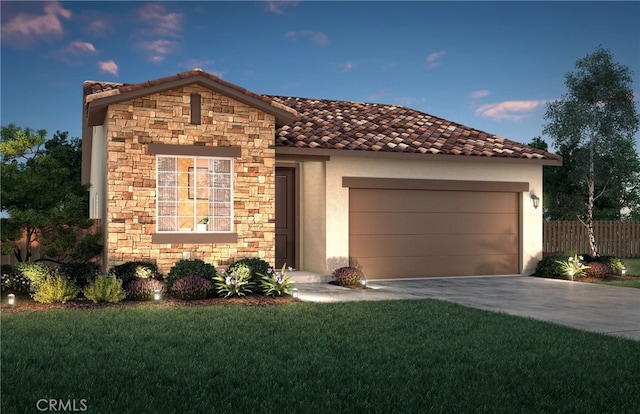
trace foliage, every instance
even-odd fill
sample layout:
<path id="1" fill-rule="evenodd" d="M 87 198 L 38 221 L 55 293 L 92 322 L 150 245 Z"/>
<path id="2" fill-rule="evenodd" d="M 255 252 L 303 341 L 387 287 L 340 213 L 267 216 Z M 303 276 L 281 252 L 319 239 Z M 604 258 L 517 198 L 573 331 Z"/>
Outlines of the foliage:
<path id="1" fill-rule="evenodd" d="M 270 266 L 265 274 L 258 273 L 261 277 L 260 286 L 266 296 L 289 295 L 294 283 L 287 275 L 287 271 L 292 271 L 291 267 L 286 267 L 285 263 L 280 271 L 275 271 Z"/>
<path id="2" fill-rule="evenodd" d="M 558 260 L 557 262 L 560 266 L 563 275 L 572 280 L 574 278 L 583 276 L 588 268 L 583 262 L 584 258 L 575 254 L 570 256 L 565 260 Z"/>
<path id="3" fill-rule="evenodd" d="M 199 259 L 182 259 L 177 262 L 174 265 L 170 270 L 167 279 L 167 287 L 170 291 L 175 282 L 179 279 L 188 276 L 199 276 L 204 278 L 213 283 L 214 279 L 216 276 L 216 270 L 214 266 Z"/>
<path id="4" fill-rule="evenodd" d="M 31 283 L 29 278 L 22 274 L 16 272 L 12 265 L 2 265 L 0 271 L 0 284 L 2 293 L 29 293 Z"/>
<path id="5" fill-rule="evenodd" d="M 257 257 L 255 258 L 243 258 L 236 261 L 227 268 L 227 272 L 235 270 L 236 267 L 240 266 L 245 265 L 249 267 L 251 273 L 250 278 L 251 283 L 255 286 L 259 286 L 261 282 L 262 275 L 266 274 L 271 267 L 269 263 L 262 259 Z"/>
<path id="6" fill-rule="evenodd" d="M 584 272 L 584 276 L 603 278 L 608 275 L 612 273 L 612 271 L 608 264 L 601 262 L 587 262 L 587 267 Z"/>
<path id="7" fill-rule="evenodd" d="M 73 262 L 60 265 L 59 271 L 63 274 L 77 286 L 82 290 L 86 287 L 100 274 L 100 270 L 96 264 L 91 262 Z"/>
<path id="8" fill-rule="evenodd" d="M 153 300 L 155 290 L 159 290 L 162 295 L 165 291 L 165 285 L 159 280 L 151 278 L 140 278 L 132 281 L 124 287 L 128 298 L 132 300 L 144 301 L 147 300 Z"/>
<path id="9" fill-rule="evenodd" d="M 588 230 L 591 256 L 597 256 L 597 244 L 593 236 L 593 219 L 623 219 L 621 211 L 630 211 L 632 215 L 640 214 L 640 159 L 636 153 L 634 137 L 640 124 L 640 118 L 633 99 L 632 77 L 629 68 L 613 62 L 611 52 L 599 47 L 595 52 L 576 62 L 576 72 L 566 73 L 565 82 L 568 92 L 561 98 L 547 104 L 545 117 L 548 121 L 543 131 L 551 137 L 558 152 L 563 158 L 563 167 L 555 169 L 545 184 L 548 191 L 545 216 L 551 219 L 575 219 L 576 215 L 585 222 Z"/>
<path id="10" fill-rule="evenodd" d="M 52 138 L 47 140 L 45 130 L 34 131 L 29 128 L 22 129 L 12 124 L 1 128 L 0 149 L 2 156 L 1 173 L 2 177 L 1 200 L 0 208 L 8 214 L 0 230 L 3 253 L 11 253 L 21 262 L 30 262 L 32 244 L 37 241 L 44 246 L 45 254 L 55 261 L 86 261 L 101 252 L 100 236 L 92 235 L 82 239 L 77 239 L 75 229 L 91 227 L 92 221 L 87 218 L 87 197 L 86 186 L 81 185 L 81 142 L 79 138 L 68 139 L 68 133 L 58 131 Z M 24 252 L 17 241 L 24 235 L 26 240 Z"/>
<path id="11" fill-rule="evenodd" d="M 246 265 L 239 265 L 230 270 L 226 270 L 214 278 L 214 285 L 216 290 L 219 295 L 224 295 L 225 298 L 232 296 L 244 296 L 248 293 L 252 293 L 250 280 L 251 276 L 251 269 Z"/>
<path id="12" fill-rule="evenodd" d="M 118 280 L 114 275 L 99 275 L 88 286 L 84 291 L 84 296 L 95 303 L 102 302 L 116 303 L 122 300 L 126 297 L 126 293 L 122 286 L 122 281 Z"/>
<path id="13" fill-rule="evenodd" d="M 14 268 L 17 274 L 22 275 L 26 277 L 30 280 L 30 288 L 32 293 L 35 293 L 40 287 L 47 277 L 51 276 L 53 273 L 53 269 L 41 262 L 35 262 L 31 263 L 18 263 Z"/>
<path id="14" fill-rule="evenodd" d="M 624 268 L 625 270 L 625 265 L 621 259 L 615 256 L 598 256 L 594 257 L 585 254 L 583 256 L 586 262 L 590 263 L 592 262 L 605 263 L 609 268 L 609 273 L 617 275 L 621 275 Z"/>
<path id="15" fill-rule="evenodd" d="M 116 278 L 121 280 L 124 287 L 126 288 L 128 284 L 137 279 L 145 279 L 150 278 L 162 281 L 164 278 L 155 263 L 144 261 L 130 261 L 119 265 L 113 266 L 108 273 L 114 275 Z"/>
<path id="16" fill-rule="evenodd" d="M 335 270 L 332 275 L 336 284 L 347 287 L 358 286 L 361 284 L 361 278 L 365 275 L 361 270 L 354 267 L 346 266 L 348 267 L 342 267 Z"/>
<path id="17" fill-rule="evenodd" d="M 172 286 L 171 291 L 177 298 L 187 300 L 205 299 L 213 289 L 213 284 L 208 280 L 199 276 L 187 276 L 177 280 Z"/>
<path id="18" fill-rule="evenodd" d="M 45 303 L 51 303 L 58 302 L 65 303 L 76 298 L 80 290 L 65 276 L 56 272 L 55 274 L 46 278 L 33 295 L 33 299 L 38 302 Z"/>

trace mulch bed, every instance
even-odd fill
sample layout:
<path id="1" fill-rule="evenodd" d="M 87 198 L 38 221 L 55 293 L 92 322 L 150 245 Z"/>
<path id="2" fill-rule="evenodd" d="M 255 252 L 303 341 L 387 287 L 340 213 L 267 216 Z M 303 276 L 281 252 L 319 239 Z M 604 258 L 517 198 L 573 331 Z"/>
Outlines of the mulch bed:
<path id="1" fill-rule="evenodd" d="M 178 307 L 236 305 L 253 306 L 262 307 L 283 305 L 294 302 L 293 298 L 289 296 L 279 297 L 269 297 L 256 295 L 252 295 L 243 297 L 223 298 L 214 298 L 199 300 L 181 300 L 170 298 L 163 299 L 159 305 L 151 301 L 133 301 L 127 300 L 116 303 L 94 303 L 88 300 L 76 300 L 65 303 L 58 303 L 46 304 L 37 302 L 27 296 L 17 296 L 15 304 L 13 308 L 9 308 L 6 302 L 6 295 L 3 295 L 2 305 L 1 306 L 2 312 L 12 313 L 45 311 L 57 309 L 93 309 L 127 307 L 152 307 L 156 306 L 169 307 Z"/>

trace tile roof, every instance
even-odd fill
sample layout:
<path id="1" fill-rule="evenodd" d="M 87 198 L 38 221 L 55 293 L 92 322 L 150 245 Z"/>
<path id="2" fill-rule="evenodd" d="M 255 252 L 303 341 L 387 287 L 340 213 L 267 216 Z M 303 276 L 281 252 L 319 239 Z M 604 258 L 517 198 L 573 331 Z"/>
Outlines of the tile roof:
<path id="1" fill-rule="evenodd" d="M 402 106 L 368 103 L 276 96 L 270 97 L 296 110 L 299 115 L 297 120 L 276 130 L 276 146 L 287 147 L 337 149 L 384 152 L 438 154 L 533 159 L 560 161 L 561 157 L 526 145 Z"/>
<path id="2" fill-rule="evenodd" d="M 280 147 L 315 148 L 400 153 L 414 153 L 507 158 L 535 159 L 561 162 L 561 157 L 526 145 L 424 113 L 404 106 L 320 99 L 314 99 L 257 94 L 198 69 L 136 84 L 129 84 L 109 82 L 85 81 L 83 87 L 85 104 L 100 98 L 138 90 L 195 76 L 202 76 L 243 94 L 289 112 L 297 112 L 297 119 L 276 129 L 275 146 Z"/>

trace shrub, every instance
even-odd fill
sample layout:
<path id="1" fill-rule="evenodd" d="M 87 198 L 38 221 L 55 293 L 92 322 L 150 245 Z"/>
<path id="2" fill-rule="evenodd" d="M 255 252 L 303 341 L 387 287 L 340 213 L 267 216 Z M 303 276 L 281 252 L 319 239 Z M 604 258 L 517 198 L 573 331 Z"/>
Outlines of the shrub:
<path id="1" fill-rule="evenodd" d="M 214 279 L 216 276 L 216 270 L 214 266 L 199 259 L 180 259 L 170 270 L 167 279 L 167 287 L 169 291 L 177 280 L 187 276 L 199 276 L 213 283 Z"/>
<path id="2" fill-rule="evenodd" d="M 79 263 L 69 263 L 61 265 L 59 269 L 62 274 L 63 274 L 77 286 L 82 289 L 86 288 L 100 273 L 98 266 L 94 263 L 89 262 L 83 263 Z"/>
<path id="3" fill-rule="evenodd" d="M 64 275 L 56 272 L 57 273 L 48 277 L 41 284 L 36 291 L 33 297 L 35 301 L 43 303 L 49 303 L 60 302 L 65 303 L 76 298 L 80 290 Z"/>
<path id="4" fill-rule="evenodd" d="M 586 265 L 589 267 L 585 270 L 585 275 L 592 277 L 603 278 L 609 274 L 612 273 L 609 265 L 605 263 L 601 262 L 590 262 Z"/>
<path id="5" fill-rule="evenodd" d="M 125 288 L 126 294 L 129 299 L 142 301 L 147 300 L 153 300 L 155 290 L 159 290 L 161 294 L 165 292 L 165 286 L 161 281 L 151 278 L 141 278 L 131 281 Z"/>
<path id="6" fill-rule="evenodd" d="M 349 267 L 342 267 L 335 270 L 332 275 L 336 283 L 341 286 L 359 286 L 361 283 L 361 279 L 364 275 L 362 271 L 354 267 L 347 266 Z"/>
<path id="7" fill-rule="evenodd" d="M 190 300 L 203 299 L 207 297 L 213 288 L 211 281 L 199 276 L 187 276 L 177 280 L 173 285 L 171 291 L 178 298 L 186 300 Z"/>
<path id="8" fill-rule="evenodd" d="M 225 271 L 221 275 L 214 277 L 216 291 L 220 295 L 224 295 L 225 298 L 231 296 L 243 296 L 251 292 L 251 284 L 250 280 L 251 272 L 248 266 L 244 265 L 238 265 L 234 269 Z"/>
<path id="9" fill-rule="evenodd" d="M 625 267 L 625 266 L 621 259 L 615 256 L 599 256 L 593 261 L 597 262 L 604 263 L 608 265 L 610 269 L 610 273 L 618 275 L 622 275 L 622 271 Z"/>
<path id="10" fill-rule="evenodd" d="M 126 288 L 128 284 L 137 279 L 145 279 L 149 278 L 161 281 L 163 280 L 163 276 L 159 271 L 157 265 L 153 263 L 144 261 L 130 261 L 113 267 L 109 270 L 109 274 L 111 274 L 122 281 L 122 285 Z"/>
<path id="11" fill-rule="evenodd" d="M 1 271 L 0 278 L 0 289 L 2 293 L 22 293 L 26 294 L 30 292 L 30 280 L 22 274 L 16 273 L 12 265 L 2 265 L 0 271 Z"/>
<path id="12" fill-rule="evenodd" d="M 292 267 L 286 268 L 286 263 L 280 271 L 275 271 L 270 266 L 265 274 L 259 274 L 261 277 L 261 287 L 264 294 L 268 296 L 283 295 L 289 295 L 294 283 L 287 275 L 287 271 L 291 271 Z"/>
<path id="13" fill-rule="evenodd" d="M 579 277 L 584 276 L 585 272 L 588 268 L 583 262 L 583 256 L 574 255 L 569 257 L 565 260 L 560 260 L 556 262 L 561 266 L 562 274 L 567 278 L 572 279 L 575 277 Z"/>
<path id="14" fill-rule="evenodd" d="M 239 266 L 247 266 L 250 270 L 250 279 L 251 283 L 255 286 L 259 286 L 261 282 L 262 276 L 260 276 L 266 274 L 271 267 L 269 263 L 264 260 L 260 258 L 245 258 L 236 261 L 227 267 L 227 273 L 232 272 Z"/>
<path id="15" fill-rule="evenodd" d="M 122 300 L 126 297 L 126 293 L 122 287 L 122 282 L 113 275 L 100 275 L 84 289 L 84 296 L 95 303 L 104 302 L 116 303 Z"/>
<path id="16" fill-rule="evenodd" d="M 25 263 L 21 263 L 17 264 L 14 268 L 17 274 L 21 275 L 29 279 L 30 283 L 30 291 L 34 293 L 39 290 L 40 287 L 46 279 L 53 274 L 53 269 L 41 262 L 29 262 Z"/>
<path id="17" fill-rule="evenodd" d="M 563 279 L 567 277 L 565 273 L 562 264 L 559 262 L 568 261 L 568 257 L 572 257 L 572 254 L 566 253 L 561 253 L 547 256 L 538 262 L 536 267 L 535 276 L 544 277 L 561 278 Z"/>

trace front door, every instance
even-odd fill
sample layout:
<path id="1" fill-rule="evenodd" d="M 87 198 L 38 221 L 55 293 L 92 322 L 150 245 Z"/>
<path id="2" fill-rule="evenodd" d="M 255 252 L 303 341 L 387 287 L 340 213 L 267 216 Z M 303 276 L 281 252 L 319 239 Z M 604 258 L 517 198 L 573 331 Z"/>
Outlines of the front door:
<path id="1" fill-rule="evenodd" d="M 296 259 L 295 255 L 296 249 L 295 237 L 296 233 L 295 224 L 295 169 L 291 167 L 276 167 L 275 224 L 275 243 L 276 267 L 281 268 L 284 264 L 296 268 Z"/>

